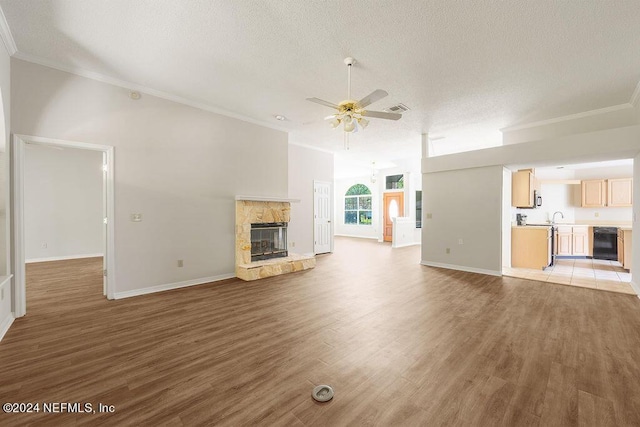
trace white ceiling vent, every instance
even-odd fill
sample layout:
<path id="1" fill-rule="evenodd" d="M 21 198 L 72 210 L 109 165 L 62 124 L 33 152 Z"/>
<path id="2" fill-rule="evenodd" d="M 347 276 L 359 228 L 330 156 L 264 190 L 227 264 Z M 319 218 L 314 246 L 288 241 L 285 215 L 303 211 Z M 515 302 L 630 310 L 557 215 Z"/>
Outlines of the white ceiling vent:
<path id="1" fill-rule="evenodd" d="M 384 110 L 384 111 L 394 113 L 402 113 L 408 111 L 409 109 L 407 106 L 401 103 L 394 105 Z"/>

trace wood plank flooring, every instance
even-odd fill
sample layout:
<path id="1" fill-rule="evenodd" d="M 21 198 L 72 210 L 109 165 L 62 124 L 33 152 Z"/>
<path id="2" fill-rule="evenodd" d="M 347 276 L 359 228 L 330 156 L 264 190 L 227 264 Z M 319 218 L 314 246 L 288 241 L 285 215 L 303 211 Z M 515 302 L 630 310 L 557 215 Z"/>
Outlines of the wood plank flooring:
<path id="1" fill-rule="evenodd" d="M 640 300 L 634 296 L 505 277 L 494 277 L 419 266 L 419 246 L 399 249 L 367 240 L 336 238 L 335 254 L 319 256 L 316 269 L 252 282 L 232 280 L 110 302 L 101 297 L 101 259 L 28 264 L 28 316 L 16 320 L 0 345 L 0 402 L 84 402 L 114 405 L 115 413 L 78 414 L 74 413 L 0 414 L 0 425 L 287 425 L 430 425 L 589 426 L 640 425 Z M 320 405 L 309 397 L 314 386 L 323 383 L 334 386 L 334 400 Z"/>

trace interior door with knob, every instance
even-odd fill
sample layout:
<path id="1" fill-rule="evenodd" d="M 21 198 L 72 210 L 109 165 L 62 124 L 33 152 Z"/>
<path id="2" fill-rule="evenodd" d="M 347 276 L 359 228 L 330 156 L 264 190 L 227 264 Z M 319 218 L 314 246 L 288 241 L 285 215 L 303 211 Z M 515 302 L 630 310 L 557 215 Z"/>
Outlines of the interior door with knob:
<path id="1" fill-rule="evenodd" d="M 331 220 L 332 215 L 331 204 L 331 183 L 328 182 L 314 181 L 314 254 L 328 253 L 332 251 L 333 236 Z"/>

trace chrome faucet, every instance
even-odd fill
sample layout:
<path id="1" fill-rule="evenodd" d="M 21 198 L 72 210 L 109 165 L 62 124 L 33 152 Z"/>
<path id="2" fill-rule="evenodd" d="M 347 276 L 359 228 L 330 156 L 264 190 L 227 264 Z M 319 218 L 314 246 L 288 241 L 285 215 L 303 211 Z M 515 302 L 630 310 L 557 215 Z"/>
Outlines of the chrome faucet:
<path id="1" fill-rule="evenodd" d="M 562 219 L 564 219 L 564 216 L 562 212 L 561 211 L 558 211 L 554 212 L 554 213 L 552 217 L 552 224 L 555 224 L 555 218 L 556 214 L 560 214 Z"/>

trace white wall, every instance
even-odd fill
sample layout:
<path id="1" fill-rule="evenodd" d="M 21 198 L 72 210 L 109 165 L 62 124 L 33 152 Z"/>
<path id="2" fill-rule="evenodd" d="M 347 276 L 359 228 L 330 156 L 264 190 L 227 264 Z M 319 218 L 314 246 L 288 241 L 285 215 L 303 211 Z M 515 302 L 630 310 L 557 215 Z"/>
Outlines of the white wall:
<path id="1" fill-rule="evenodd" d="M 636 293 L 640 296 L 640 274 L 636 274 L 635 272 L 640 270 L 640 228 L 636 226 L 640 217 L 640 203 L 637 202 L 633 204 L 632 223 L 633 232 L 632 233 L 632 267 L 631 269 L 632 279 L 631 283 Z M 634 175 L 633 200 L 640 201 L 640 185 L 638 185 L 638 177 L 640 177 L 640 152 L 634 159 L 633 167 Z"/>
<path id="2" fill-rule="evenodd" d="M 208 280 L 232 276 L 234 271 L 234 241 L 235 195 L 288 197 L 288 146 L 286 133 L 143 94 L 141 100 L 132 100 L 125 89 L 23 61 L 12 59 L 12 129 L 14 133 L 115 146 L 115 206 L 116 294 L 156 286 L 188 281 Z M 143 222 L 130 222 L 130 213 L 142 213 Z M 177 268 L 177 259 L 184 259 L 184 268 Z"/>
<path id="3" fill-rule="evenodd" d="M 503 166 L 490 166 L 486 167 L 428 173 L 423 175 L 423 201 L 425 206 L 422 239 L 422 264 L 447 267 L 458 269 L 500 275 L 501 271 L 502 222 Z M 450 248 L 450 254 L 446 253 L 446 248 Z M 433 215 L 430 220 L 428 214 Z M 461 238 L 463 243 L 459 244 Z"/>
<path id="4" fill-rule="evenodd" d="M 379 239 L 378 235 L 381 235 L 380 214 L 380 193 L 378 189 L 380 177 L 375 183 L 371 183 L 371 175 L 354 178 L 348 178 L 335 181 L 334 190 L 334 209 L 335 213 L 334 230 L 334 235 L 375 239 Z M 364 184 L 371 190 L 372 196 L 372 225 L 348 224 L 344 224 L 344 200 L 345 194 L 349 188 L 356 184 Z"/>
<path id="5" fill-rule="evenodd" d="M 102 235 L 102 197 L 103 191 L 102 152 L 76 149 L 60 149 L 35 145 L 27 145 L 25 152 L 24 196 L 25 208 L 25 257 L 27 261 L 39 261 L 69 257 L 91 256 L 102 255 L 103 250 Z"/>
<path id="6" fill-rule="evenodd" d="M 515 208 L 512 208 L 511 203 L 512 179 L 512 171 L 503 167 L 502 205 L 502 267 L 511 267 L 511 232 L 512 222 L 515 221 Z"/>
<path id="7" fill-rule="evenodd" d="M 291 219 L 288 229 L 288 238 L 291 252 L 305 254 L 310 254 L 314 252 L 314 181 L 333 182 L 334 166 L 333 154 L 295 145 L 289 143 L 288 150 L 288 184 L 289 198 L 302 200 L 298 203 L 291 203 Z"/>

